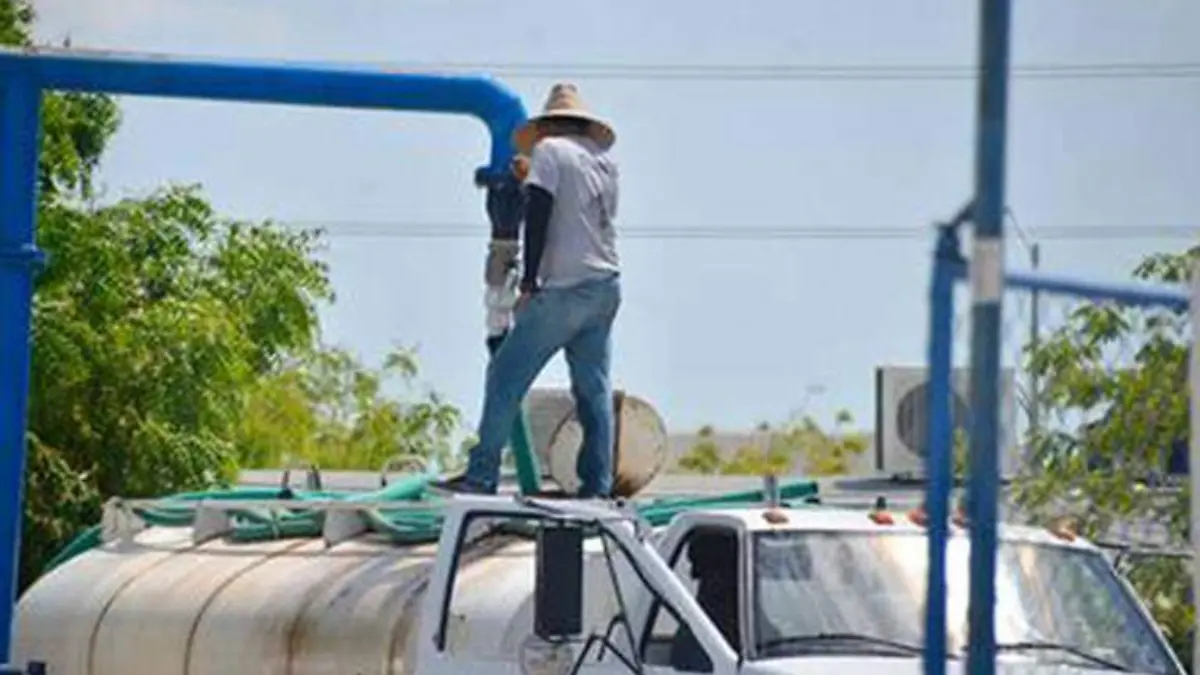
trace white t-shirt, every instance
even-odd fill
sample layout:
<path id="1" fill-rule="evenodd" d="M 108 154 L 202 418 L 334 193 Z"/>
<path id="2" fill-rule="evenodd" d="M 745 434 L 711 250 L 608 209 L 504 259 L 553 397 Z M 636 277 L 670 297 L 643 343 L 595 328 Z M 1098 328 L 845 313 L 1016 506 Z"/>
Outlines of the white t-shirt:
<path id="1" fill-rule="evenodd" d="M 538 273 L 544 287 L 566 287 L 592 279 L 609 276 L 619 271 L 619 260 L 615 246 L 615 230 L 613 222 L 617 212 L 618 198 L 618 170 L 615 162 L 591 139 L 580 137 L 548 137 L 539 142 L 532 151 L 526 185 L 535 185 L 549 192 L 555 198 Z"/>

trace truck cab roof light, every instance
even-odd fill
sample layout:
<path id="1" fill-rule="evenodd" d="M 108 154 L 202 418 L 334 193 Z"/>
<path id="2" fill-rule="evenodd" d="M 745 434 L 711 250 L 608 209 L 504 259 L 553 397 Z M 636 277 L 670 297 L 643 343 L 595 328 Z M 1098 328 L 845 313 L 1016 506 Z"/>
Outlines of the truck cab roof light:
<path id="1" fill-rule="evenodd" d="M 895 520 L 892 514 L 886 511 L 880 510 L 874 510 L 869 514 L 869 518 L 876 524 L 881 525 L 894 525 Z"/>
<path id="2" fill-rule="evenodd" d="M 919 526 L 923 527 L 928 524 L 928 517 L 923 504 L 907 512 L 910 521 Z"/>
<path id="3" fill-rule="evenodd" d="M 1070 542 L 1075 540 L 1078 536 L 1075 525 L 1072 519 L 1067 517 L 1057 519 L 1046 528 L 1049 533 L 1062 540 Z"/>
<path id="4" fill-rule="evenodd" d="M 774 525 L 780 525 L 788 523 L 789 521 L 786 514 L 782 511 L 777 509 L 768 509 L 763 514 L 763 519 L 768 523 Z"/>

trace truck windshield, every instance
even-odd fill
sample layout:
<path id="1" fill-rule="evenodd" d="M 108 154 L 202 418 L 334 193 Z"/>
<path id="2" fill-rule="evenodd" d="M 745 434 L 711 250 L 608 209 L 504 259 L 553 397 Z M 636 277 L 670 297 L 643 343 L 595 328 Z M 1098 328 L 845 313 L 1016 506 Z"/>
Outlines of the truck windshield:
<path id="1" fill-rule="evenodd" d="M 791 657 L 812 654 L 863 653 L 920 657 L 922 642 L 927 561 L 927 538 L 917 533 L 791 532 L 757 532 L 754 537 L 753 594 L 751 616 L 756 658 Z M 996 639 L 999 656 L 1095 668 L 1176 675 L 1175 665 L 1104 558 L 1096 552 L 1030 543 L 1003 542 L 998 546 L 997 575 Z M 969 540 L 955 535 L 947 545 L 947 651 L 951 657 L 963 655 L 967 632 Z"/>

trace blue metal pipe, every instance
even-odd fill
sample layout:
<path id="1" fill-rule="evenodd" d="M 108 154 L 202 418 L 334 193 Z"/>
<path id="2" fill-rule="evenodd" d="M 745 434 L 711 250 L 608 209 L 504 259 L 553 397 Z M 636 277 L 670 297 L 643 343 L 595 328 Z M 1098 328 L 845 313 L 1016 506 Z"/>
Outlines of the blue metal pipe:
<path id="1" fill-rule="evenodd" d="M 945 552 L 948 536 L 949 501 L 952 475 L 952 421 L 951 390 L 955 270 L 962 266 L 956 225 L 950 224 L 939 227 L 930 292 L 930 327 L 928 349 L 927 453 L 926 468 L 928 477 L 925 500 L 929 520 L 924 662 L 924 675 L 944 675 L 946 654 L 946 583 Z"/>
<path id="2" fill-rule="evenodd" d="M 248 102 L 462 114 L 474 116 L 486 124 L 492 137 L 489 163 L 475 172 L 475 183 L 488 189 L 489 217 L 494 218 L 497 199 L 513 189 L 509 164 L 514 155 L 512 132 L 528 118 L 519 96 L 491 78 L 386 72 L 322 66 L 197 60 L 104 53 L 0 49 L 0 137 L 5 145 L 0 157 L 0 664 L 8 658 L 19 557 L 25 453 L 25 424 L 29 379 L 29 348 L 33 278 L 42 258 L 35 245 L 36 180 L 40 130 L 40 96 L 45 89 Z M 493 222 L 493 232 L 510 224 Z"/>
<path id="3" fill-rule="evenodd" d="M 974 235 L 971 282 L 972 296 L 970 467 L 969 507 L 970 529 L 970 592 L 968 608 L 968 675 L 995 675 L 995 581 L 999 479 L 999 422 L 1004 221 L 1010 13 L 1010 0 L 981 0 L 979 78 L 974 213 Z"/>
<path id="4" fill-rule="evenodd" d="M 485 76 L 421 74 L 302 64 L 187 59 L 108 52 L 1 49 L 0 54 L 0 78 L 27 71 L 41 88 L 118 94 L 367 109 L 382 109 L 471 115 L 484 122 L 492 135 L 489 165 L 480 169 L 487 176 L 504 176 L 514 153 L 511 135 L 528 117 L 520 97 L 500 82 Z"/>
<path id="5" fill-rule="evenodd" d="M 1169 288 L 1092 282 L 1025 273 L 1014 272 L 1006 275 L 1006 285 L 1027 290 L 1038 290 L 1084 298 L 1095 301 L 1112 302 L 1129 306 L 1144 307 L 1165 307 L 1175 311 L 1184 312 L 1188 311 L 1189 298 L 1186 291 Z"/>
<path id="6" fill-rule="evenodd" d="M 1034 290 L 1076 297 L 1101 302 L 1110 302 L 1133 307 L 1159 307 L 1182 312 L 1188 309 L 1188 296 L 1186 291 L 1168 287 L 1158 286 L 1096 282 L 1021 272 L 1010 272 L 1005 274 L 1004 286 L 1028 290 Z M 955 278 L 960 280 L 968 278 L 968 265 L 963 263 L 951 267 Z"/>
<path id="7" fill-rule="evenodd" d="M 40 129 L 40 90 L 30 78 L 19 73 L 8 73 L 0 81 L 0 137 L 6 145 L 0 155 L 0 663 L 8 662 L 12 633 L 12 619 L 18 578 L 26 440 L 25 426 L 29 372 L 31 308 L 33 281 L 42 260 L 36 248 L 34 233 Z"/>

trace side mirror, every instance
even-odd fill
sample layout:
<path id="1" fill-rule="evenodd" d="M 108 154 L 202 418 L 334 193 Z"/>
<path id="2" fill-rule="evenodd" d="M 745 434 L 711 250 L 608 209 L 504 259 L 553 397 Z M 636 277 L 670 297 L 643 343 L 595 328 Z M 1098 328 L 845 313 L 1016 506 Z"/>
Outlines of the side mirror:
<path id="1" fill-rule="evenodd" d="M 554 641 L 581 635 L 583 631 L 583 552 L 584 532 L 581 526 L 563 523 L 556 524 L 547 522 L 542 525 L 537 536 L 537 562 L 534 605 L 534 633 L 543 640 Z"/>

